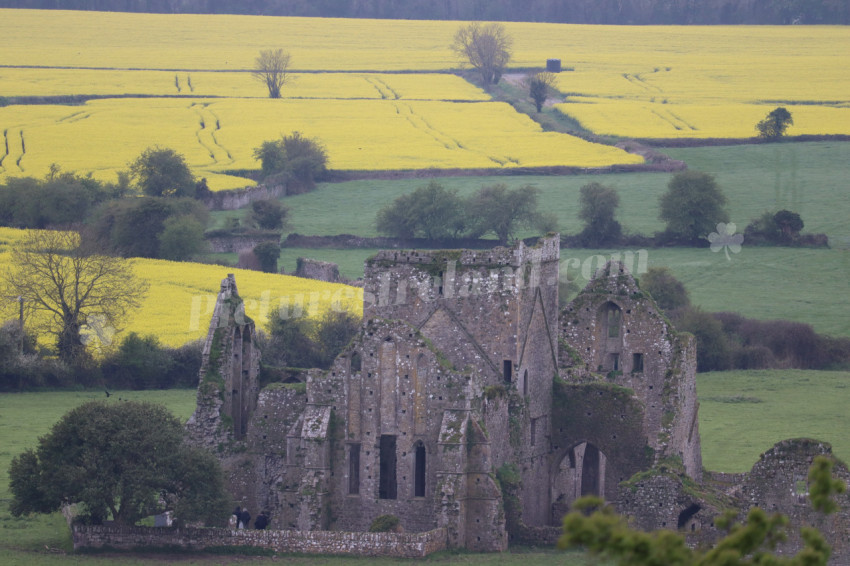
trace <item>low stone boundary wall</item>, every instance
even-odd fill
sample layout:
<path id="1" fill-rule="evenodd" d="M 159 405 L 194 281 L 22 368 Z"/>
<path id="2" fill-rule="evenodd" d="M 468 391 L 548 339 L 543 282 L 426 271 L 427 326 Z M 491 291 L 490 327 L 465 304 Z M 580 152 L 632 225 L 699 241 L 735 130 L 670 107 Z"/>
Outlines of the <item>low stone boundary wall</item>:
<path id="1" fill-rule="evenodd" d="M 142 547 L 176 547 L 199 551 L 214 547 L 233 547 L 244 546 L 270 549 L 280 553 L 326 554 L 361 556 L 388 556 L 404 558 L 419 558 L 447 548 L 447 532 L 443 528 L 421 533 L 383 533 L 324 531 L 257 530 L 244 529 L 239 530 L 204 528 L 142 527 L 73 525 L 72 530 L 74 549 L 100 548 L 107 547 L 124 550 Z"/>

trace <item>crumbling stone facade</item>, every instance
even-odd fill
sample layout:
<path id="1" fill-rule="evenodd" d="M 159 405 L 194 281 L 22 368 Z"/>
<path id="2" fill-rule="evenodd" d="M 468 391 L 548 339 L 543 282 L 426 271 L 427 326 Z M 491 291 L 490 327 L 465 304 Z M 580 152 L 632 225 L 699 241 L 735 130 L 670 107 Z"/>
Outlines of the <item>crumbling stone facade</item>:
<path id="1" fill-rule="evenodd" d="M 445 529 L 448 546 L 483 551 L 505 550 L 509 540 L 551 540 L 572 500 L 591 493 L 616 503 L 620 483 L 668 458 L 680 461 L 686 474 L 696 482 L 701 474 L 693 339 L 676 332 L 620 264 L 608 264 L 572 303 L 559 312 L 559 236 L 540 238 L 536 245 L 488 250 L 422 251 L 382 251 L 366 262 L 363 327 L 328 371 L 310 370 L 302 383 L 273 384 L 257 391 L 254 361 L 246 365 L 246 338 L 254 335 L 253 324 L 244 320 L 232 276 L 224 281 L 207 343 L 196 412 L 188 426 L 197 441 L 218 450 L 230 475 L 231 491 L 244 508 L 270 511 L 272 528 L 299 530 L 365 531 L 378 515 L 395 514 L 406 533 Z"/>

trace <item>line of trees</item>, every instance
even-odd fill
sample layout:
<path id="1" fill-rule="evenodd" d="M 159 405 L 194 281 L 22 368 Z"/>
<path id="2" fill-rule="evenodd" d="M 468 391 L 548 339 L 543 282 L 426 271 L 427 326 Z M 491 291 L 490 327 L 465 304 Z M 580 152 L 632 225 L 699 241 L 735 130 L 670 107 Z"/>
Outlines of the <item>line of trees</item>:
<path id="1" fill-rule="evenodd" d="M 435 180 L 427 185 L 396 199 L 378 212 L 376 218 L 376 227 L 379 232 L 393 237 L 437 239 L 477 238 L 490 234 L 494 234 L 500 244 L 505 245 L 523 229 L 536 229 L 542 233 L 554 230 L 558 221 L 555 217 L 538 211 L 538 198 L 540 190 L 529 185 L 510 190 L 505 184 L 484 186 L 466 200 L 457 195 L 457 191 L 446 189 Z"/>
<path id="2" fill-rule="evenodd" d="M 329 17 L 503 21 L 531 21 L 606 24 L 850 24 L 850 9 L 847 2 L 832 0 L 712 0 L 701 2 L 693 0 L 508 0 L 410 0 L 403 2 L 392 0 L 253 0 L 249 2 L 237 2 L 222 0 L 0 0 L 0 7 L 24 8 L 169 13 L 205 13 Z"/>

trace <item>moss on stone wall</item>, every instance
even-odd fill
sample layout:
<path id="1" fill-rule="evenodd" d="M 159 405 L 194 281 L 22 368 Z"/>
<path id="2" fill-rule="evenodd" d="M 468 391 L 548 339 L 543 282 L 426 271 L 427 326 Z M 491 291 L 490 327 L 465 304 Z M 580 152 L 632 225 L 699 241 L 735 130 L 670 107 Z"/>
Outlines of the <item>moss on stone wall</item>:
<path id="1" fill-rule="evenodd" d="M 605 454 L 618 477 L 630 475 L 653 464 L 654 452 L 648 445 L 643 427 L 644 407 L 631 390 L 611 383 L 599 382 L 578 384 L 568 383 L 556 377 L 553 384 L 553 418 L 552 425 L 553 443 L 566 448 L 580 440 L 592 443 Z"/>

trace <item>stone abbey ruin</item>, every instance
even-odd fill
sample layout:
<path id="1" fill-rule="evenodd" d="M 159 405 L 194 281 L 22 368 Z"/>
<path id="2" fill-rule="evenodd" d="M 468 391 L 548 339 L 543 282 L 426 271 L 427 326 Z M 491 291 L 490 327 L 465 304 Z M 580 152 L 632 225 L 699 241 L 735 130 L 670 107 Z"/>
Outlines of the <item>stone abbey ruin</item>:
<path id="1" fill-rule="evenodd" d="M 694 544 L 716 540 L 713 518 L 727 508 L 744 510 L 753 505 L 789 514 L 796 522 L 810 520 L 804 494 L 807 468 L 815 454 L 831 452 L 829 446 L 815 441 L 786 441 L 765 454 L 749 474 L 716 474 L 702 471 L 694 337 L 677 331 L 621 263 L 608 262 L 568 306 L 558 308 L 560 238 L 556 235 L 542 238 L 535 244 L 489 250 L 382 251 L 366 262 L 363 321 L 359 335 L 340 353 L 330 370 L 308 370 L 287 382 L 260 387 L 256 327 L 247 317 L 232 274 L 223 281 L 206 342 L 196 410 L 187 427 L 194 441 L 218 453 L 225 467 L 234 500 L 253 511 L 268 510 L 275 530 L 365 532 L 379 515 L 396 515 L 405 534 L 445 530 L 446 546 L 481 551 L 502 551 L 511 543 L 555 543 L 562 518 L 577 497 L 598 494 L 644 529 L 680 529 Z M 843 553 L 849 517 L 841 511 L 824 530 L 838 557 Z M 835 473 L 847 481 L 848 470 L 839 462 Z"/>

